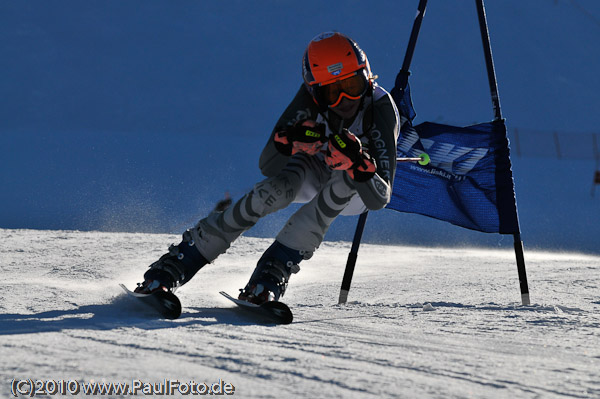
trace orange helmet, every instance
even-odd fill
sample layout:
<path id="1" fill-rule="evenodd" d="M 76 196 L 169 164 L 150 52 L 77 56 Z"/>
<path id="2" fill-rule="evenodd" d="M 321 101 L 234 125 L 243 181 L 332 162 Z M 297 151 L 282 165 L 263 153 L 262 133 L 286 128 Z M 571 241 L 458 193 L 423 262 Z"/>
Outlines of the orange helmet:
<path id="1" fill-rule="evenodd" d="M 324 107 L 337 105 L 344 96 L 353 99 L 361 98 L 371 86 L 373 78 L 368 60 L 364 52 L 355 41 L 338 32 L 326 32 L 320 34 L 311 40 L 304 54 L 302 67 L 304 83 L 318 105 Z M 342 84 L 338 83 L 353 78 Z"/>

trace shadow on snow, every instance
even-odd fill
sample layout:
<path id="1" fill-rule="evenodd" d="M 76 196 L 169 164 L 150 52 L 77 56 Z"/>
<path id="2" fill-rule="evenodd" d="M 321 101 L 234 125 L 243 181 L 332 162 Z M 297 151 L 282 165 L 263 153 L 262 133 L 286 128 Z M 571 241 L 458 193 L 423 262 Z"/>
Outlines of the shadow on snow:
<path id="1" fill-rule="evenodd" d="M 197 307 L 185 308 L 180 318 L 173 320 L 162 319 L 155 310 L 123 294 L 106 303 L 80 306 L 73 309 L 53 310 L 29 314 L 0 314 L 0 335 L 10 335 L 83 329 L 90 330 L 109 330 L 127 327 L 131 327 L 149 330 L 175 328 L 186 326 L 206 326 L 220 324 L 243 325 L 250 325 L 257 324 L 256 317 L 245 317 L 245 312 L 241 311 L 236 307 L 227 307 L 221 308 L 213 307 L 203 308 Z"/>

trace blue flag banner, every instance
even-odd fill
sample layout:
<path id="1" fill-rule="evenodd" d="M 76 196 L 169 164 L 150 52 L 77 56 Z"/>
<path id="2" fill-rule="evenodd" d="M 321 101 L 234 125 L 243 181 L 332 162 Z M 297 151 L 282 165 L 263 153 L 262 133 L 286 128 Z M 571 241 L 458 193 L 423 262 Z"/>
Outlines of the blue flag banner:
<path id="1" fill-rule="evenodd" d="M 449 222 L 455 225 L 482 232 L 508 234 L 519 233 L 514 186 L 505 124 L 502 120 L 465 127 L 458 127 L 428 122 L 413 127 L 409 121 L 403 125 L 397 148 L 397 157 L 418 157 L 425 153 L 430 157 L 430 163 L 426 165 L 410 162 L 398 162 L 391 201 L 387 207 L 401 212 L 416 213 Z"/>

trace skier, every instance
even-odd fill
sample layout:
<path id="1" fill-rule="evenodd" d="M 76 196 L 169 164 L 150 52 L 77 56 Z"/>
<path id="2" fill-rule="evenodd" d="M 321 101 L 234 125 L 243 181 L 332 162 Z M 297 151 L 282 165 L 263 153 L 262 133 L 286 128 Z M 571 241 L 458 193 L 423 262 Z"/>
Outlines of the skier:
<path id="1" fill-rule="evenodd" d="M 247 285 L 241 291 L 239 298 L 257 304 L 277 300 L 284 295 L 291 274 L 299 272 L 299 262 L 310 258 L 321 243 L 330 225 L 338 215 L 356 215 L 365 211 L 381 209 L 390 201 L 395 170 L 396 145 L 399 127 L 398 111 L 390 95 L 376 83 L 365 53 L 353 40 L 338 32 L 325 32 L 311 40 L 303 56 L 302 65 L 303 83 L 292 101 L 280 117 L 260 157 L 259 166 L 266 179 L 256 184 L 252 190 L 231 206 L 219 206 L 192 228 L 184 232 L 182 242 L 169 248 L 169 252 L 150 266 L 135 292 L 149 293 L 155 290 L 171 290 L 186 283 L 204 266 L 226 251 L 232 242 L 264 216 L 288 206 L 293 202 L 305 203 L 289 220 L 260 259 Z"/>

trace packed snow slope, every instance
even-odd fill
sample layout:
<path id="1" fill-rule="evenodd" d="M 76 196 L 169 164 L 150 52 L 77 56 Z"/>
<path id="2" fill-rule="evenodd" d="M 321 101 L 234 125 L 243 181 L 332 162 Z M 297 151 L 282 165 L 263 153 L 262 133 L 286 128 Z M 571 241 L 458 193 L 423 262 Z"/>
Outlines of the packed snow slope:
<path id="1" fill-rule="evenodd" d="M 379 83 L 390 90 L 402 62 L 418 0 L 369 2 L 348 1 L 195 1 L 191 0 L 99 1 L 60 0 L 0 1 L 0 152 L 0 227 L 8 228 L 65 229 L 178 233 L 198 221 L 227 190 L 237 199 L 261 178 L 257 166 L 258 155 L 273 126 L 301 83 L 300 60 L 307 43 L 319 32 L 335 29 L 352 36 L 366 50 Z M 553 142 L 551 131 L 574 132 L 567 144 L 578 159 L 553 160 L 554 152 L 540 154 L 543 158 L 513 157 L 515 183 L 525 248 L 563 249 L 598 253 L 600 194 L 590 197 L 594 167 L 592 141 L 578 133 L 596 132 L 600 60 L 600 2 L 593 0 L 504 0 L 486 2 L 502 106 L 509 129 L 518 127 L 525 141 L 527 129 L 541 130 L 541 148 Z M 413 61 L 411 81 L 418 122 L 429 121 L 467 125 L 493 118 L 474 1 L 430 1 Z M 512 239 L 472 232 L 418 216 L 385 211 L 372 214 L 365 233 L 365 241 L 429 245 L 482 245 L 504 248 L 512 246 Z M 331 230 L 328 239 L 351 240 L 355 218 L 341 218 Z M 273 236 L 289 213 L 284 213 L 252 230 L 254 236 Z"/>
<path id="2" fill-rule="evenodd" d="M 133 287 L 148 264 L 159 256 L 168 243 L 177 241 L 179 236 L 123 233 L 20 230 L 0 230 L 0 258 L 2 262 L 0 301 L 0 397 L 11 397 L 12 381 L 24 379 L 78 383 L 158 384 L 166 380 L 212 384 L 220 380 L 235 387 L 234 398 L 267 398 L 596 398 L 600 397 L 600 286 L 600 256 L 528 251 L 527 257 L 532 306 L 521 306 L 512 251 L 371 245 L 362 246 L 348 304 L 336 304 L 349 243 L 326 242 L 314 258 L 303 263 L 301 272 L 293 276 L 285 300 L 296 313 L 292 325 L 277 326 L 255 320 L 217 293 L 221 290 L 234 294 L 243 286 L 269 240 L 242 236 L 229 252 L 199 272 L 195 279 L 178 291 L 185 310 L 178 321 L 159 320 L 154 313 L 120 291 L 119 282 Z M 74 397 L 86 397 L 82 391 Z"/>

